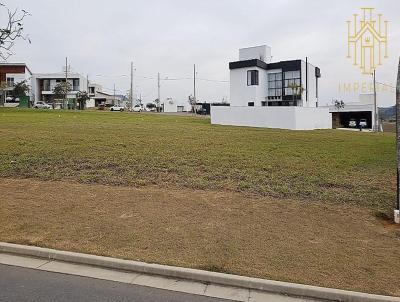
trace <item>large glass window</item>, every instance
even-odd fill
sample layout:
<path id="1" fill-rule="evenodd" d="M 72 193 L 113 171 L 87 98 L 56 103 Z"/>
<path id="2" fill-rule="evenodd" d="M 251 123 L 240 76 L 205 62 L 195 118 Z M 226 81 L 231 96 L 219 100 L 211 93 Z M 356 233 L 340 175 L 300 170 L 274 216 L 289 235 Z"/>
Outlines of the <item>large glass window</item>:
<path id="1" fill-rule="evenodd" d="M 247 71 L 247 85 L 250 86 L 255 85 L 259 85 L 259 74 L 258 70 L 251 70 Z"/>
<path id="2" fill-rule="evenodd" d="M 280 72 L 276 73 L 272 73 L 268 74 L 268 97 L 273 98 L 280 98 L 282 95 L 282 73 Z"/>
<path id="3" fill-rule="evenodd" d="M 14 78 L 12 77 L 7 77 L 6 79 L 6 83 L 8 87 L 14 87 Z"/>
<path id="4" fill-rule="evenodd" d="M 298 70 L 296 71 L 290 71 L 284 72 L 284 95 L 293 95 L 294 90 L 296 95 L 300 94 L 299 90 L 301 86 L 300 71 Z"/>

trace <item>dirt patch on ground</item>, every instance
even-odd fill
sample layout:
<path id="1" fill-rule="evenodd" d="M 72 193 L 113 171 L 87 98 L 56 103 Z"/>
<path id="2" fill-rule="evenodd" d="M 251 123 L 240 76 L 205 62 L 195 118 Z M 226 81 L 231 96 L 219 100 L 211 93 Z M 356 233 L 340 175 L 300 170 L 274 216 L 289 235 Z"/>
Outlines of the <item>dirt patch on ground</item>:
<path id="1" fill-rule="evenodd" d="M 257 277 L 381 294 L 400 296 L 400 243 L 399 228 L 382 223 L 367 209 L 350 206 L 267 198 L 250 198 L 238 193 L 234 193 L 187 190 L 169 190 L 152 187 L 135 188 L 30 180 L 0 179 L 0 241 L 34 245 L 72 251 L 76 251 L 143 261 L 187 267 L 206 269 Z"/>

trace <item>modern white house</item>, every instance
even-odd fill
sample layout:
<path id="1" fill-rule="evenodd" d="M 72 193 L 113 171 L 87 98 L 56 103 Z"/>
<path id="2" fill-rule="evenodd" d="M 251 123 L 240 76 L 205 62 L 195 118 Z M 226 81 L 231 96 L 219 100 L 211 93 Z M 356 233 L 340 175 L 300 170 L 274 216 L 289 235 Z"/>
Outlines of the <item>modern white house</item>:
<path id="1" fill-rule="evenodd" d="M 127 98 L 125 96 L 117 95 L 112 94 L 104 92 L 102 86 L 98 84 L 94 83 L 90 83 L 88 86 L 88 93 L 89 99 L 86 103 L 86 107 L 89 108 L 95 108 L 100 106 L 101 105 L 107 106 L 109 107 L 115 105 L 126 107 L 128 102 Z"/>
<path id="2" fill-rule="evenodd" d="M 265 45 L 239 49 L 239 61 L 229 62 L 230 76 L 230 106 L 211 107 L 211 122 L 215 124 L 245 126 L 275 128 L 299 130 L 326 129 L 332 128 L 332 122 L 329 108 L 320 108 L 318 102 L 318 83 L 321 76 L 320 69 L 311 64 L 307 60 L 296 60 L 272 62 L 271 48 Z"/>
<path id="3" fill-rule="evenodd" d="M 14 107 L 20 105 L 19 101 L 14 99 L 11 94 L 14 86 L 20 83 L 25 81 L 29 85 L 31 80 L 32 72 L 25 63 L 0 63 L 0 85 L 5 85 L 6 87 L 2 89 L 3 93 L 0 97 L 0 103 L 7 107 Z M 28 104 L 26 101 L 26 107 Z"/>
<path id="4" fill-rule="evenodd" d="M 31 93 L 33 101 L 43 101 L 49 103 L 57 103 L 58 101 L 62 102 L 62 100 L 57 100 L 55 96 L 53 91 L 56 85 L 66 80 L 66 76 L 65 72 L 60 72 L 58 73 L 43 73 L 33 74 L 31 80 Z M 86 77 L 78 73 L 67 73 L 67 80 L 70 85 L 72 90 L 68 93 L 67 98 L 69 103 L 72 103 L 76 98 L 78 91 L 88 91 L 88 85 Z"/>

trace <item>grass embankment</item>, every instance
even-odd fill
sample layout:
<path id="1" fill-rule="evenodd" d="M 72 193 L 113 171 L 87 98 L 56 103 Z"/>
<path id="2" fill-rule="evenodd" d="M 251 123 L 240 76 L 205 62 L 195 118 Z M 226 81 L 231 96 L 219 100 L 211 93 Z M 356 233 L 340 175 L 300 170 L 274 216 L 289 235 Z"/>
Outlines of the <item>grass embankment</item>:
<path id="1" fill-rule="evenodd" d="M 188 267 L 322 286 L 400 296 L 400 228 L 377 218 L 372 214 L 382 210 L 389 212 L 395 196 L 395 135 L 388 133 L 379 134 L 342 131 L 319 131 L 299 132 L 278 130 L 212 126 L 207 119 L 188 117 L 127 113 L 0 110 L 0 241 L 11 242 Z"/>
<path id="2" fill-rule="evenodd" d="M 127 113 L 8 110 L 2 109 L 0 113 L 0 177 L 16 177 L 37 178 L 43 180 L 72 180 L 80 182 L 119 185 L 156 185 L 164 187 L 233 191 L 259 196 L 270 196 L 282 198 L 310 199 L 328 202 L 351 203 L 383 209 L 390 209 L 395 197 L 395 136 L 389 133 L 378 134 L 337 131 L 333 130 L 300 132 L 279 130 L 215 126 L 210 125 L 209 120 L 186 117 Z"/>
<path id="3" fill-rule="evenodd" d="M 4 241 L 143 261 L 300 283 L 374 293 L 400 296 L 400 228 L 377 220 L 369 211 L 361 207 L 309 201 L 305 202 L 268 198 L 249 198 L 239 193 L 200 191 L 185 189 L 174 190 L 151 187 L 136 188 L 27 180 L 0 179 L 1 213 L 0 241 Z"/>

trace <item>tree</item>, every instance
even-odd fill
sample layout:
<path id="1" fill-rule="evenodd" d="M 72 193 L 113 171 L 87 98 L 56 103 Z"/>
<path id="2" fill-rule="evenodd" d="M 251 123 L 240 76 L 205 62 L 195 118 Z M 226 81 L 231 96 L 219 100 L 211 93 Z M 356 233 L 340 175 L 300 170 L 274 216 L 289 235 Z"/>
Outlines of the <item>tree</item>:
<path id="1" fill-rule="evenodd" d="M 0 3 L 0 8 L 7 11 L 8 20 L 5 25 L 1 25 L 0 30 L 0 59 L 6 60 L 13 54 L 11 50 L 14 45 L 15 41 L 19 39 L 28 40 L 30 44 L 31 42 L 28 36 L 23 34 L 24 27 L 22 23 L 26 16 L 31 15 L 27 11 L 23 10 L 20 11 L 18 10 L 13 11 L 8 8 L 2 3 Z"/>
<path id="2" fill-rule="evenodd" d="M 337 110 L 343 109 L 345 107 L 345 103 L 342 101 L 335 100 L 334 103 L 335 106 Z"/>
<path id="3" fill-rule="evenodd" d="M 87 92 L 85 91 L 80 91 L 77 93 L 77 97 L 76 99 L 79 104 L 79 108 L 80 110 L 84 110 L 85 109 L 85 105 L 86 101 L 90 99 Z"/>
<path id="4" fill-rule="evenodd" d="M 3 105 L 5 101 L 6 95 L 6 90 L 8 87 L 7 83 L 3 81 L 1 82 L 0 83 L 0 93 L 1 91 L 0 98 L 0 105 Z"/>
<path id="5" fill-rule="evenodd" d="M 12 91 L 12 94 L 14 98 L 19 98 L 28 96 L 27 95 L 28 92 L 29 94 L 30 89 L 29 85 L 25 82 L 27 81 L 25 79 L 24 81 L 17 83 L 14 87 Z"/>
<path id="6" fill-rule="evenodd" d="M 58 99 L 58 100 L 67 99 L 67 97 L 66 97 L 71 90 L 72 92 L 72 88 L 70 83 L 68 82 L 60 82 L 54 87 L 53 92 L 55 100 Z M 53 101 L 53 105 L 54 107 L 54 103 Z"/>
<path id="7" fill-rule="evenodd" d="M 188 101 L 191 106 L 191 112 L 192 112 L 196 114 L 197 114 L 196 101 L 196 100 L 191 94 L 188 98 Z"/>
<path id="8" fill-rule="evenodd" d="M 157 112 L 158 112 L 162 111 L 160 109 L 160 101 L 158 98 L 154 100 L 154 104 L 155 102 Z"/>
<path id="9" fill-rule="evenodd" d="M 296 99 L 297 98 L 302 95 L 305 89 L 300 85 L 298 84 L 292 83 L 291 85 L 290 83 L 288 87 L 292 89 L 292 93 L 293 101 L 294 103 Z"/>

